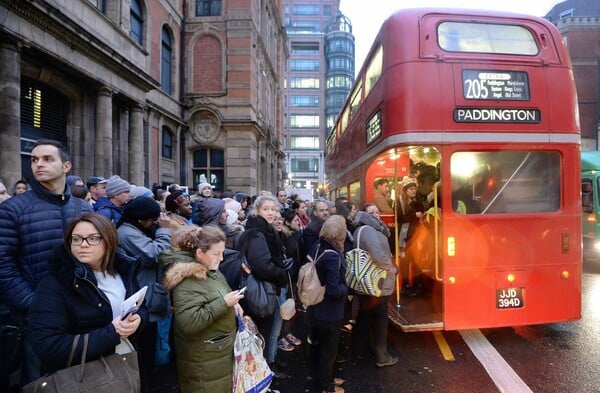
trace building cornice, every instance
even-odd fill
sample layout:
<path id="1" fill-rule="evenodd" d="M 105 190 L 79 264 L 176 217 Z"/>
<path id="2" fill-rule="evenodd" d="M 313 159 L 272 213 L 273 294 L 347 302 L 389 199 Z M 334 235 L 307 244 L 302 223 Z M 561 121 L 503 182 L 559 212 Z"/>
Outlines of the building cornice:
<path id="1" fill-rule="evenodd" d="M 65 44 L 89 58 L 105 66 L 117 75 L 122 75 L 141 89 L 147 91 L 158 88 L 159 84 L 151 76 L 101 40 L 93 31 L 89 31 L 69 18 L 61 11 L 47 2 L 15 0 L 0 0 L 0 5 L 4 5 L 9 11 L 14 13 L 29 23 L 36 26 Z M 15 31 L 6 30 L 6 26 L 0 26 L 1 29 L 23 41 L 31 47 L 38 47 L 37 43 Z M 48 48 L 40 48 L 46 52 Z"/>

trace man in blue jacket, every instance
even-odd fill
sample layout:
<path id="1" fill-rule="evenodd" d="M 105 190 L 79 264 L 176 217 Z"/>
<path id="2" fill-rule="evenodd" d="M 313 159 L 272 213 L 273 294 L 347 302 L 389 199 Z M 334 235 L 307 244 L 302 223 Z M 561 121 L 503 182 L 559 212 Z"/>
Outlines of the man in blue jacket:
<path id="1" fill-rule="evenodd" d="M 32 190 L 9 199 L 0 205 L 0 300 L 8 306 L 13 323 L 18 326 L 26 324 L 29 306 L 37 284 L 48 273 L 48 263 L 55 247 L 60 246 L 63 241 L 64 229 L 70 219 L 78 215 L 92 211 L 90 206 L 82 199 L 72 197 L 66 181 L 66 177 L 72 166 L 67 152 L 59 142 L 52 140 L 38 140 L 34 145 L 31 157 L 31 166 L 35 181 L 30 182 Z M 27 330 L 23 337 L 23 361 L 21 367 L 21 381 L 22 385 L 40 377 L 39 372 L 39 361 L 33 351 Z"/>

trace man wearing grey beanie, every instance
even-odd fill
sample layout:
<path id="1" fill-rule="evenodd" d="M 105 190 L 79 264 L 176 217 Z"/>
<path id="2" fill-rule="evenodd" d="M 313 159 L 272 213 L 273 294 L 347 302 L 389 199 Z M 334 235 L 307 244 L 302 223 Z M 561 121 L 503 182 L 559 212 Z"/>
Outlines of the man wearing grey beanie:
<path id="1" fill-rule="evenodd" d="M 131 186 L 128 182 L 117 175 L 113 175 L 108 179 L 106 187 L 106 195 L 99 198 L 97 202 L 94 205 L 94 211 L 105 216 L 116 226 L 117 223 L 122 215 L 124 206 L 128 203 L 131 198 L 130 192 Z"/>

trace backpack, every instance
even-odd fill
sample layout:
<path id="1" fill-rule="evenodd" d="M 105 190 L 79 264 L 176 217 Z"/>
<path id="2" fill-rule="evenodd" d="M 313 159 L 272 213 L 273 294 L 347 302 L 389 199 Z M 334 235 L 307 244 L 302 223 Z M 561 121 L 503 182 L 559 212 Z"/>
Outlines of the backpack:
<path id="1" fill-rule="evenodd" d="M 317 256 L 315 261 L 312 257 L 313 256 L 307 255 L 308 262 L 301 266 L 299 271 L 297 285 L 299 299 L 305 308 L 309 306 L 315 305 L 323 301 L 325 292 L 325 287 L 322 285 L 318 276 L 316 265 L 321 256 L 328 252 L 336 253 L 332 250 L 326 250 L 319 254 L 317 249 Z"/>

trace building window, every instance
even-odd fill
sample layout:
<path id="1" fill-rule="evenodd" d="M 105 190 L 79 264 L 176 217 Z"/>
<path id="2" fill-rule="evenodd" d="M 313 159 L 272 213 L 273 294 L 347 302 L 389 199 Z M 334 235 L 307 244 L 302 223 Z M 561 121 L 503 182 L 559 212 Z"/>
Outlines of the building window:
<path id="1" fill-rule="evenodd" d="M 291 139 L 291 149 L 312 150 L 319 150 L 319 136 L 292 136 Z"/>
<path id="2" fill-rule="evenodd" d="M 320 123 L 318 115 L 290 115 L 290 127 L 295 128 L 319 128 L 319 123 Z"/>
<path id="3" fill-rule="evenodd" d="M 294 95 L 290 96 L 290 106 L 293 107 L 318 107 L 319 105 L 319 96 L 314 95 L 304 96 L 300 96 L 298 96 Z"/>
<path id="4" fill-rule="evenodd" d="M 293 43 L 291 46 L 291 53 L 294 54 L 304 55 L 319 54 L 320 52 L 318 43 Z"/>
<path id="5" fill-rule="evenodd" d="M 301 5 L 294 5 L 293 8 L 293 15 L 319 15 L 320 13 L 320 9 L 318 5 L 315 5 L 303 4 Z"/>
<path id="6" fill-rule="evenodd" d="M 292 158 L 291 161 L 291 172 L 310 172 L 317 173 L 319 166 L 319 162 L 318 158 Z"/>
<path id="7" fill-rule="evenodd" d="M 173 134 L 169 128 L 163 125 L 162 130 L 162 157 L 168 159 L 173 159 L 173 141 L 174 137 Z"/>
<path id="8" fill-rule="evenodd" d="M 294 77 L 290 78 L 290 87 L 294 89 L 318 89 L 320 86 L 320 82 L 319 78 L 307 78 L 297 77 Z"/>
<path id="9" fill-rule="evenodd" d="M 328 78 L 327 83 L 327 88 L 346 88 L 350 89 L 352 86 L 353 82 L 351 78 L 346 76 L 336 76 Z"/>
<path id="10" fill-rule="evenodd" d="M 88 0 L 91 4 L 101 12 L 104 13 L 106 12 L 106 1 L 104 0 Z"/>
<path id="11" fill-rule="evenodd" d="M 215 149 L 198 149 L 193 154 L 193 185 L 196 190 L 199 183 L 208 182 L 212 187 L 214 192 L 218 193 L 223 192 L 225 186 L 224 181 L 224 165 L 225 167 L 224 151 Z"/>
<path id="12" fill-rule="evenodd" d="M 161 60 L 161 84 L 162 90 L 169 94 L 173 93 L 172 92 L 172 48 L 171 37 L 170 32 L 167 26 L 164 26 L 162 30 Z"/>
<path id="13" fill-rule="evenodd" d="M 290 67 L 292 71 L 319 71 L 320 67 L 320 60 L 302 59 L 291 60 L 291 67 Z"/>
<path id="14" fill-rule="evenodd" d="M 222 0 L 196 0 L 196 16 L 221 16 Z"/>
<path id="15" fill-rule="evenodd" d="M 324 5 L 323 8 L 323 15 L 326 16 L 331 16 L 332 14 L 332 6 L 330 5 Z"/>
<path id="16" fill-rule="evenodd" d="M 142 45 L 143 29 L 143 15 L 141 5 L 139 0 L 131 0 L 130 13 L 130 36 L 134 41 L 140 45 Z"/>

